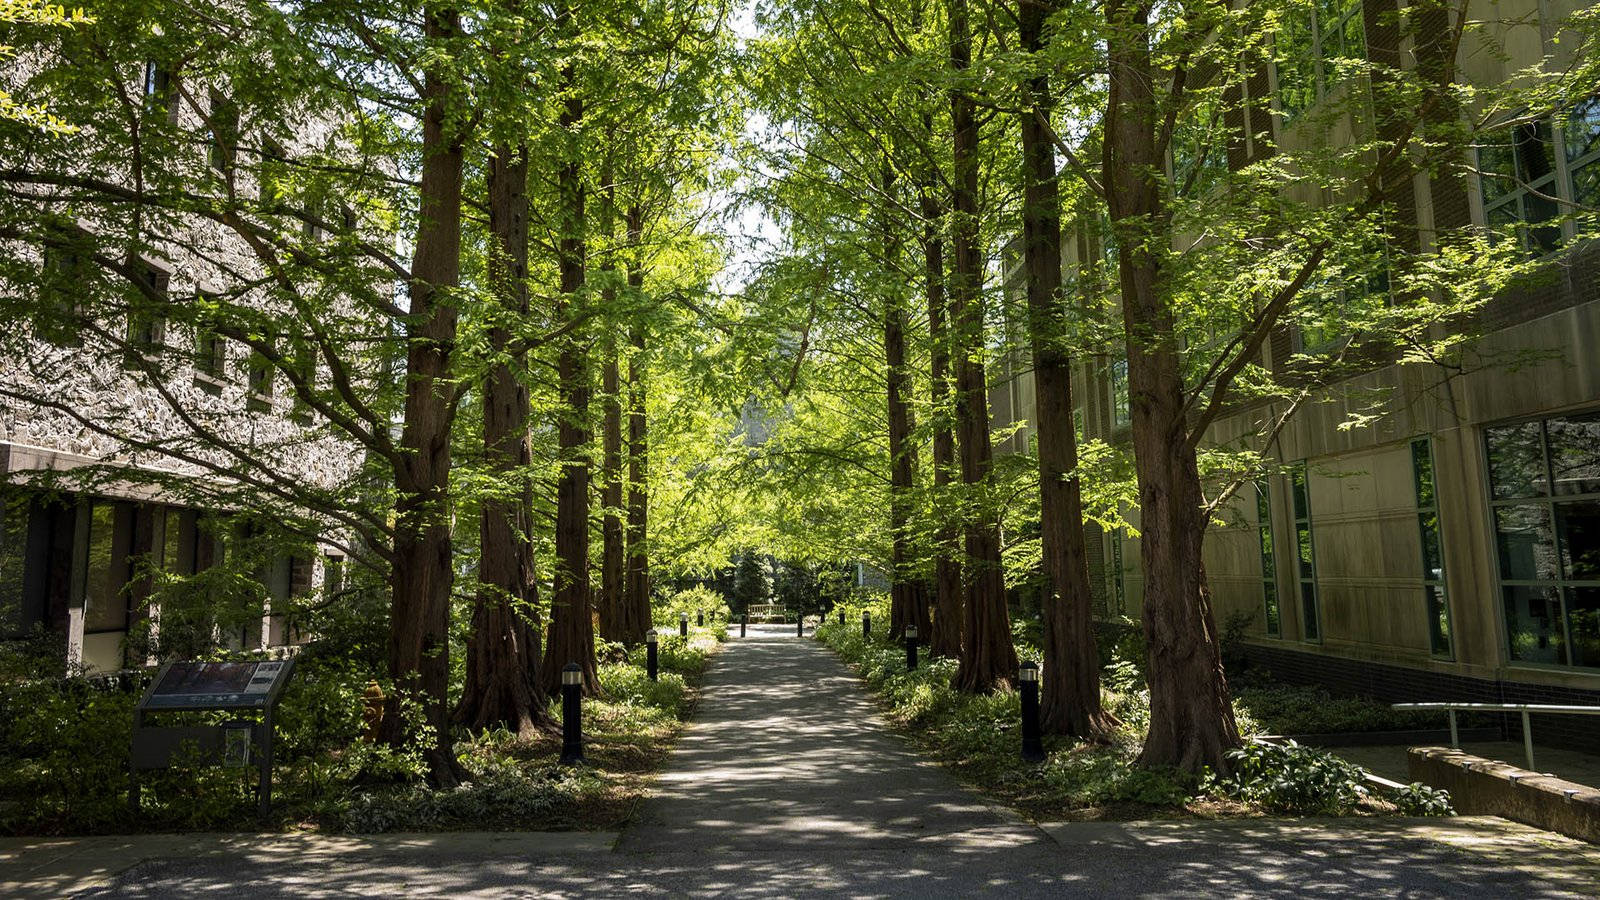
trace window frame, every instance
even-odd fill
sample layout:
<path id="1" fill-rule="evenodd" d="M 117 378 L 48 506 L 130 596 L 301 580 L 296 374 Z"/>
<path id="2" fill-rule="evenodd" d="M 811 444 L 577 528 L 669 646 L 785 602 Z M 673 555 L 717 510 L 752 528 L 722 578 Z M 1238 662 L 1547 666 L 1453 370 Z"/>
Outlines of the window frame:
<path id="1" fill-rule="evenodd" d="M 1112 431 L 1117 431 L 1131 426 L 1131 391 L 1128 378 L 1129 363 L 1125 357 L 1111 361 L 1107 369 L 1107 377 L 1109 392 L 1109 407 Z"/>
<path id="2" fill-rule="evenodd" d="M 152 361 L 165 349 L 167 317 L 161 308 L 170 296 L 171 270 L 144 258 L 135 257 L 131 262 L 151 294 L 155 294 L 158 298 L 153 300 L 135 286 L 135 295 L 130 302 L 126 315 L 124 337 L 129 353 L 137 353 Z"/>
<path id="3" fill-rule="evenodd" d="M 1600 120 L 1600 93 L 1569 107 L 1519 125 L 1503 124 L 1487 130 L 1474 141 L 1472 151 L 1477 189 L 1474 193 L 1478 221 L 1485 230 L 1515 225 L 1516 239 L 1523 251 L 1533 258 L 1546 258 L 1560 253 L 1585 234 L 1574 219 L 1574 213 L 1580 209 L 1575 174 L 1591 166 L 1600 167 L 1600 140 L 1596 140 L 1589 151 L 1571 157 L 1572 123 L 1585 111 L 1584 120 Z M 1519 155 L 1514 129 L 1542 127 L 1552 164 L 1550 172 L 1530 179 L 1523 172 L 1523 157 Z M 1511 173 L 1490 173 L 1485 166 L 1485 148 L 1497 146 L 1488 139 L 1498 134 L 1508 134 Z M 1554 210 L 1550 218 L 1534 221 L 1525 216 L 1531 202 L 1549 203 Z M 1547 248 L 1533 236 L 1542 228 L 1554 228 L 1557 237 Z M 1507 179 L 1511 185 L 1503 192 L 1490 199 L 1488 186 Z M 1512 218 L 1495 224 L 1490 217 L 1507 209 L 1517 212 Z"/>
<path id="4" fill-rule="evenodd" d="M 1437 457 L 1430 434 L 1409 441 L 1412 470 L 1413 491 L 1419 535 L 1420 570 L 1424 596 L 1424 610 L 1428 625 L 1430 655 L 1441 660 L 1455 659 L 1453 619 L 1447 582 L 1446 553 L 1439 502 Z M 1430 483 L 1431 503 L 1425 503 L 1419 464 L 1419 449 L 1427 454 Z M 1430 528 L 1436 545 L 1439 566 L 1436 573 L 1427 566 Z M 1433 525 L 1429 525 L 1426 518 L 1433 516 Z"/>
<path id="5" fill-rule="evenodd" d="M 1504 630 L 1499 649 L 1506 666 L 1554 671 L 1589 673 L 1600 672 L 1600 660 L 1594 665 L 1573 664 L 1569 595 L 1577 589 L 1600 589 L 1600 579 L 1568 578 L 1563 563 L 1565 541 L 1555 507 L 1567 503 L 1600 502 L 1600 491 L 1565 494 L 1556 491 L 1549 427 L 1550 421 L 1600 415 L 1600 408 L 1586 408 L 1492 422 L 1480 428 L 1479 445 L 1483 453 L 1483 478 L 1486 512 L 1494 565 L 1496 614 Z M 1554 591 L 1559 611 L 1559 632 L 1566 661 L 1551 662 L 1515 658 L 1512 652 L 1513 633 L 1506 609 L 1506 588 L 1523 588 Z M 1546 514 L 1555 562 L 1554 578 L 1505 578 L 1500 541 L 1499 510 L 1511 507 L 1538 507 Z M 1539 425 L 1539 473 L 1545 480 L 1544 493 L 1530 496 L 1496 497 L 1490 430 L 1530 424 Z"/>
<path id="6" fill-rule="evenodd" d="M 1292 106 L 1284 101 L 1283 67 L 1274 60 L 1273 71 L 1275 81 L 1273 95 L 1274 103 L 1282 125 L 1288 125 L 1319 105 L 1332 95 L 1336 85 L 1329 70 L 1330 59 L 1326 35 L 1330 33 L 1324 27 L 1317 2 L 1309 6 L 1309 45 L 1310 52 L 1309 68 L 1312 81 L 1309 101 L 1303 106 Z M 1365 30 L 1364 3 L 1359 0 L 1348 0 L 1336 19 L 1332 34 L 1342 36 L 1351 19 L 1357 20 L 1360 28 L 1360 59 L 1364 61 L 1370 59 Z M 1281 28 L 1274 36 L 1274 50 L 1282 32 Z"/>
<path id="7" fill-rule="evenodd" d="M 1276 537 L 1273 522 L 1270 479 L 1264 477 L 1254 480 L 1256 503 L 1256 534 L 1262 572 L 1262 597 L 1264 621 L 1264 631 L 1267 637 L 1282 639 L 1282 627 L 1281 592 L 1278 586 Z"/>
<path id="8" fill-rule="evenodd" d="M 1320 644 L 1325 641 L 1316 564 L 1309 471 L 1307 461 L 1302 460 L 1289 467 L 1291 510 L 1294 526 L 1297 597 L 1299 606 L 1301 641 Z M 1296 490 L 1296 478 L 1301 486 Z M 1300 501 L 1304 497 L 1303 509 Z"/>

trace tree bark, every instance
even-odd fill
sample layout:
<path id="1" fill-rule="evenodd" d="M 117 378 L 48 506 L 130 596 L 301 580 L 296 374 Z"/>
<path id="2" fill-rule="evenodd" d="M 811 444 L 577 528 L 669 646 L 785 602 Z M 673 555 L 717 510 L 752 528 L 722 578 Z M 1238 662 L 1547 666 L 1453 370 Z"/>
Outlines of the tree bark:
<path id="1" fill-rule="evenodd" d="M 486 377 L 483 395 L 483 436 L 486 461 L 495 476 L 511 484 L 480 500 L 480 586 L 474 600 L 471 631 L 466 644 L 465 683 L 455 720 L 474 730 L 504 728 L 525 738 L 555 726 L 538 673 L 541 641 L 535 621 L 537 583 L 530 538 L 532 523 L 531 449 L 528 432 L 529 392 L 522 375 L 528 362 L 524 351 L 493 367 Z M 528 155 L 526 145 L 514 149 L 504 144 L 494 147 L 487 165 L 486 189 L 492 238 L 487 277 L 505 319 L 528 316 Z M 504 353 L 512 335 L 506 320 L 489 328 L 489 343 L 497 356 Z"/>
<path id="2" fill-rule="evenodd" d="M 628 446 L 625 626 L 629 643 L 641 642 L 652 624 L 648 546 L 648 442 L 644 354 L 646 347 L 646 332 L 644 326 L 636 322 L 631 333 L 633 349 L 628 362 L 629 427 Z M 629 292 L 635 302 L 641 297 L 645 280 L 643 265 L 637 254 L 643 239 L 644 212 L 640 206 L 632 206 L 625 217 L 629 242 L 636 252 L 628 272 Z"/>
<path id="3" fill-rule="evenodd" d="M 602 551 L 599 615 L 602 635 L 607 641 L 626 642 L 628 638 L 623 519 L 622 400 L 620 392 L 619 348 L 614 327 L 607 327 L 603 342 L 602 407 Z M 602 175 L 603 206 L 601 228 L 607 239 L 612 238 L 615 206 L 615 189 L 608 162 Z M 616 290 L 608 277 L 604 289 L 604 298 L 609 312 L 615 304 Z M 602 266 L 608 276 L 615 271 L 614 254 L 609 251 Z"/>
<path id="4" fill-rule="evenodd" d="M 958 87 L 950 91 L 953 137 L 952 227 L 954 263 L 950 279 L 955 356 L 957 437 L 960 444 L 961 472 L 968 500 L 965 522 L 966 604 L 959 669 L 953 683 L 962 691 L 985 692 L 1010 683 L 1018 665 L 1011 636 L 1001 564 L 999 525 L 983 497 L 992 464 L 983 355 L 982 255 L 979 243 L 978 200 L 979 135 L 973 99 Z M 952 68 L 960 73 L 970 67 L 971 41 L 966 0 L 951 0 L 949 19 L 949 49 Z"/>
<path id="5" fill-rule="evenodd" d="M 387 648 L 388 668 L 394 687 L 387 702 L 380 737 L 391 745 L 403 745 L 409 737 L 402 701 L 418 703 L 434 736 L 425 751 L 431 783 L 441 787 L 454 786 L 467 776 L 453 752 L 448 704 L 450 597 L 454 573 L 451 554 L 449 479 L 451 462 L 450 435 L 453 414 L 451 370 L 458 312 L 448 291 L 459 283 L 464 135 L 448 121 L 460 90 L 449 73 L 430 66 L 424 73 L 423 151 L 420 178 L 420 215 L 411 270 L 404 411 L 400 439 L 402 454 L 393 471 L 397 494 L 389 636 Z M 431 43 L 449 40 L 459 32 L 459 12 L 444 8 L 426 17 L 425 32 Z"/>
<path id="6" fill-rule="evenodd" d="M 589 510 L 590 474 L 586 451 L 589 441 L 589 406 L 592 392 L 585 338 L 576 328 L 560 339 L 557 370 L 560 405 L 557 440 L 561 468 L 558 483 L 555 544 L 556 566 L 547 652 L 543 661 L 541 680 L 549 691 L 559 690 L 563 666 L 578 663 L 586 695 L 598 695 L 589 563 Z M 586 282 L 585 191 L 579 158 L 563 162 L 558 175 L 562 220 L 557 252 L 560 283 L 555 319 L 566 323 L 583 314 L 577 307 Z M 575 67 L 570 62 L 562 72 L 567 96 L 559 122 L 564 130 L 575 131 L 583 120 L 583 100 L 577 92 Z"/>
<path id="7" fill-rule="evenodd" d="M 884 293 L 884 342 L 886 373 L 886 402 L 888 425 L 888 453 L 891 472 L 890 523 L 892 538 L 891 561 L 891 635 L 898 638 L 904 635 L 907 626 L 915 627 L 924 640 L 930 631 L 926 585 L 913 566 L 910 527 L 916 478 L 917 448 L 911 437 L 915 427 L 910 402 L 910 378 L 906 363 L 906 314 L 904 298 L 895 284 Z M 885 258 L 891 270 L 901 251 L 891 212 L 885 208 L 882 225 Z M 892 196 L 896 186 L 893 168 L 886 162 L 883 168 L 883 188 L 885 197 Z"/>
<path id="8" fill-rule="evenodd" d="M 960 655 L 963 612 L 962 575 L 957 553 L 958 532 L 944 507 L 948 500 L 955 462 L 955 436 L 948 424 L 949 370 L 949 335 L 946 326 L 946 306 L 944 246 L 939 227 L 943 211 L 930 183 L 922 188 L 921 205 L 924 223 L 922 242 L 925 268 L 924 287 L 929 322 L 930 352 L 930 407 L 935 420 L 932 441 L 932 456 L 934 491 L 934 514 L 939 520 L 934 535 L 934 610 L 929 633 L 929 647 L 932 654 L 954 658 Z M 929 115 L 927 132 L 933 131 Z"/>
<path id="9" fill-rule="evenodd" d="M 1025 275 L 1036 398 L 1035 420 L 1040 479 L 1042 555 L 1047 578 L 1041 604 L 1043 667 L 1041 675 L 1041 726 L 1046 733 L 1078 736 L 1100 742 L 1109 738 L 1116 720 L 1102 709 L 1083 521 L 1071 385 L 1071 360 L 1054 331 L 1059 322 L 1062 285 L 1060 202 L 1054 146 L 1046 129 L 1053 102 L 1048 76 L 1041 74 L 1024 83 L 1026 102 L 1019 117 L 1023 159 L 1024 195 L 1022 215 Z M 1019 42 L 1025 51 L 1038 55 L 1044 48 L 1044 25 L 1055 4 L 1046 0 L 1018 0 Z"/>
<path id="10" fill-rule="evenodd" d="M 1138 764 L 1197 772 L 1204 766 L 1227 772 L 1226 752 L 1241 743 L 1229 700 L 1202 557 L 1205 522 L 1197 464 L 1183 412 L 1184 388 L 1172 311 L 1166 299 L 1160 249 L 1171 246 L 1171 225 L 1159 194 L 1162 151 L 1158 136 L 1159 109 L 1151 87 L 1158 81 L 1151 58 L 1149 6 L 1124 0 L 1107 0 L 1109 83 L 1102 175 L 1119 252 L 1119 272 L 1131 405 L 1131 421 L 1140 504 L 1141 562 L 1145 584 L 1142 617 L 1148 647 L 1147 670 L 1152 720 Z"/>

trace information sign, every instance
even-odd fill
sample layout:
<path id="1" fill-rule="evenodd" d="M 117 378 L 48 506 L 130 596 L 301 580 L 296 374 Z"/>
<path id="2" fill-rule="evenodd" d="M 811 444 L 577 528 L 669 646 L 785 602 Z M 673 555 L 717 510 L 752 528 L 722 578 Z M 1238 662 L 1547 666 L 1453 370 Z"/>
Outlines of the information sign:
<path id="1" fill-rule="evenodd" d="M 276 693 L 275 688 L 286 677 L 289 667 L 285 660 L 246 662 L 174 662 L 165 667 L 142 705 L 147 709 L 196 709 L 265 708 Z"/>

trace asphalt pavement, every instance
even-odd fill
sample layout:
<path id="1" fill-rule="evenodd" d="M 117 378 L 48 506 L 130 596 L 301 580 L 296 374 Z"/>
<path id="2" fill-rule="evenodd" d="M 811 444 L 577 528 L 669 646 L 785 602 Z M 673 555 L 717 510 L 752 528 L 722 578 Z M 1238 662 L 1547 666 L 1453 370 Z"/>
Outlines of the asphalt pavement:
<path id="1" fill-rule="evenodd" d="M 619 834 L 480 833 L 360 837 L 207 835 L 0 841 L 0 896 L 187 897 L 542 897 L 546 896 L 891 897 L 1187 897 L 1191 896 L 1590 897 L 1600 895 L 1600 848 L 1493 818 L 1031 824 L 962 786 L 945 770 L 923 759 L 884 723 L 863 687 L 827 649 L 784 626 L 756 627 L 713 659 L 698 712 L 634 823 Z"/>

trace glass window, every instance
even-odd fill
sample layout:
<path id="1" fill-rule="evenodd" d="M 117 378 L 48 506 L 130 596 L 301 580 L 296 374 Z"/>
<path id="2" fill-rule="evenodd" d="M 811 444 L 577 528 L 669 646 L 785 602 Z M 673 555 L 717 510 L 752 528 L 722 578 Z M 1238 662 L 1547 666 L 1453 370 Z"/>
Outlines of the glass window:
<path id="1" fill-rule="evenodd" d="M 247 373 L 247 406 L 251 411 L 260 412 L 270 411 L 274 387 L 274 365 L 263 354 L 253 351 L 249 354 Z"/>
<path id="2" fill-rule="evenodd" d="M 1130 398 L 1128 379 L 1128 364 L 1126 360 L 1119 360 L 1112 363 L 1110 371 L 1113 428 L 1119 428 L 1129 425 L 1131 421 Z"/>
<path id="3" fill-rule="evenodd" d="M 1310 641 L 1320 640 L 1320 611 L 1316 579 L 1314 547 L 1311 527 L 1308 476 L 1306 466 L 1303 462 L 1290 469 L 1292 501 L 1294 515 L 1298 586 L 1301 606 L 1302 632 L 1304 639 Z"/>
<path id="4" fill-rule="evenodd" d="M 1569 645 L 1573 666 L 1600 667 L 1600 587 L 1577 587 L 1566 590 Z"/>
<path id="5" fill-rule="evenodd" d="M 124 554 L 118 552 L 119 538 L 117 532 L 120 519 L 118 505 L 98 500 L 91 505 L 88 544 L 88 557 L 84 615 L 84 632 L 90 633 L 125 630 L 128 620 L 127 598 L 124 592 L 126 569 Z"/>
<path id="6" fill-rule="evenodd" d="M 41 292 L 45 307 L 35 322 L 36 332 L 44 339 L 63 347 L 81 345 L 80 322 L 88 312 L 84 296 L 93 269 L 82 254 L 62 246 L 46 245 L 42 252 Z M 58 232 L 56 239 L 62 241 L 69 239 Z"/>
<path id="7" fill-rule="evenodd" d="M 1255 483 L 1257 514 L 1257 524 L 1261 562 L 1266 634 L 1275 637 L 1281 636 L 1281 618 L 1276 579 L 1275 546 L 1272 524 L 1269 481 L 1262 479 Z"/>
<path id="8" fill-rule="evenodd" d="M 1586 414 L 1486 429 L 1497 553 L 1508 634 L 1508 653 L 1511 660 L 1573 666 L 1600 667 L 1600 561 L 1600 470 L 1596 463 L 1594 445 L 1600 438 L 1600 415 Z"/>
<path id="9" fill-rule="evenodd" d="M 127 341 L 130 350 L 145 353 L 154 353 L 164 342 L 165 318 L 160 307 L 166 298 L 170 277 L 167 272 L 150 265 L 142 265 L 139 271 L 139 284 L 129 307 Z"/>
<path id="10" fill-rule="evenodd" d="M 1516 425 L 1490 428 L 1486 430 L 1487 453 L 1494 500 L 1544 496 L 1547 492 L 1542 446 L 1542 425 L 1538 421 Z"/>
<path id="11" fill-rule="evenodd" d="M 1426 614 L 1429 626 L 1431 652 L 1439 657 L 1452 654 L 1450 614 L 1445 591 L 1444 568 L 1435 479 L 1435 471 L 1430 439 L 1422 438 L 1411 443 L 1417 516 L 1421 543 L 1421 573 Z"/>
<path id="12" fill-rule="evenodd" d="M 1366 57 L 1362 3 L 1348 0 L 1316 0 L 1310 5 L 1289 10 L 1274 37 L 1280 108 L 1286 120 L 1294 118 L 1328 95 L 1340 82 L 1340 61 L 1363 61 Z"/>
<path id="13" fill-rule="evenodd" d="M 1516 240 L 1531 253 L 1541 255 L 1558 249 L 1568 237 L 1585 230 L 1583 222 L 1568 215 L 1575 210 L 1569 204 L 1592 209 L 1600 198 L 1600 98 L 1590 98 L 1551 120 L 1543 119 L 1522 123 L 1485 134 L 1477 146 L 1480 190 L 1487 227 L 1514 235 Z"/>
<path id="14" fill-rule="evenodd" d="M 1551 482 L 1557 495 L 1575 495 L 1600 493 L 1600 414 L 1588 416 L 1550 420 L 1546 423 L 1551 455 Z"/>

